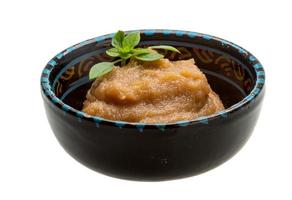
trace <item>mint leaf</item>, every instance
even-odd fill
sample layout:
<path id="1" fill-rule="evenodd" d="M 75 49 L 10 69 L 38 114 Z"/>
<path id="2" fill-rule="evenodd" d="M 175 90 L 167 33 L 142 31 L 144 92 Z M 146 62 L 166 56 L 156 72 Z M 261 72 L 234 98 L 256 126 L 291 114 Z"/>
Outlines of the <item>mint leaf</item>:
<path id="1" fill-rule="evenodd" d="M 156 52 L 152 52 L 150 53 L 143 54 L 137 55 L 135 57 L 136 59 L 144 61 L 151 61 L 158 60 L 164 57 L 163 55 Z"/>
<path id="2" fill-rule="evenodd" d="M 123 48 L 123 41 L 125 37 L 125 33 L 124 32 L 119 30 L 114 36 L 112 40 L 112 43 L 111 43 L 113 47 L 116 47 L 118 49 Z"/>
<path id="3" fill-rule="evenodd" d="M 89 79 L 96 79 L 94 78 L 100 77 L 109 72 L 113 69 L 114 65 L 113 63 L 109 62 L 100 62 L 102 63 L 95 64 L 90 70 L 89 75 Z"/>
<path id="4" fill-rule="evenodd" d="M 135 48 L 140 41 L 140 32 L 131 32 L 126 35 L 124 31 L 118 31 L 114 36 L 111 43 L 114 48 L 109 48 L 106 52 L 107 55 L 113 57 L 118 57 L 121 59 L 118 59 L 113 62 L 102 62 L 94 65 L 90 70 L 89 75 L 89 79 L 92 79 L 103 76 L 105 74 L 110 72 L 114 68 L 114 64 L 120 62 L 122 66 L 126 65 L 128 59 L 133 58 L 143 61 L 153 61 L 158 60 L 164 57 L 164 56 L 153 49 L 162 49 L 166 50 L 180 53 L 180 51 L 174 47 L 166 45 L 152 46 L 148 48 Z"/>
<path id="5" fill-rule="evenodd" d="M 179 53 L 181 53 L 179 50 L 174 47 L 166 45 L 159 45 L 157 46 L 150 46 L 150 48 L 155 49 L 162 49 L 171 51 Z"/>
<path id="6" fill-rule="evenodd" d="M 133 49 L 132 51 L 134 55 L 145 54 L 154 52 L 152 51 L 154 50 L 139 48 L 135 48 L 137 49 Z"/>
<path id="7" fill-rule="evenodd" d="M 122 43 L 123 49 L 130 50 L 132 49 L 139 44 L 140 40 L 140 32 L 132 32 L 128 34 L 127 34 L 124 39 Z"/>
<path id="8" fill-rule="evenodd" d="M 116 48 L 110 48 L 112 49 L 108 49 L 106 52 L 106 54 L 112 57 L 119 57 L 119 50 Z"/>

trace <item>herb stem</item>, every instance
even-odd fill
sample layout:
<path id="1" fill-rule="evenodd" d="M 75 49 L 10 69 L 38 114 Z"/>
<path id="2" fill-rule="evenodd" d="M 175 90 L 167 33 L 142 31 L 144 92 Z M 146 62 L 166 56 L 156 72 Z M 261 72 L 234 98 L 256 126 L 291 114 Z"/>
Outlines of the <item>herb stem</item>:
<path id="1" fill-rule="evenodd" d="M 123 60 L 121 59 L 119 59 L 113 62 L 111 63 L 115 64 Z"/>

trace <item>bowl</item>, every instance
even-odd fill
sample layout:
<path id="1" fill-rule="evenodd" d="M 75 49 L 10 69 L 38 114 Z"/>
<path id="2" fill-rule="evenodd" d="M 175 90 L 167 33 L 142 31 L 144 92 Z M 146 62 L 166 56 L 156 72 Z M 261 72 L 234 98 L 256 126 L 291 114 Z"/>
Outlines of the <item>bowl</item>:
<path id="1" fill-rule="evenodd" d="M 265 77 L 263 67 L 253 55 L 234 43 L 210 35 L 187 31 L 167 30 L 140 30 L 141 34 L 140 46 L 144 46 L 161 44 L 172 45 L 178 48 L 183 53 L 163 52 L 165 56 L 171 60 L 194 58 L 197 64 L 206 75 L 212 88 L 220 97 L 226 109 L 213 115 L 188 121 L 179 121 L 174 123 L 146 124 L 110 120 L 88 115 L 81 110 L 86 93 L 92 82 L 88 78 L 89 69 L 96 63 L 111 60 L 104 52 L 109 48 L 114 34 L 109 34 L 84 41 L 68 48 L 51 59 L 42 72 L 41 79 L 41 91 L 48 120 L 57 139 L 64 149 L 75 159 L 86 166 L 98 172 L 114 177 L 125 179 L 144 181 L 158 181 L 182 178 L 200 174 L 218 166 L 229 159 L 238 152 L 250 137 L 258 118 L 264 95 L 264 85 Z"/>

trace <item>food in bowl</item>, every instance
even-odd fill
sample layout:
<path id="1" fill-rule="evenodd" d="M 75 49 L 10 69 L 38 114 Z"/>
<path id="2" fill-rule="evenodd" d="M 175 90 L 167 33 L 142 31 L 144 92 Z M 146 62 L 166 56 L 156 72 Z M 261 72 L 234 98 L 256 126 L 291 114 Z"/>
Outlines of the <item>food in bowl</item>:
<path id="1" fill-rule="evenodd" d="M 159 61 L 147 62 L 130 61 L 130 63 L 122 67 L 115 67 L 112 71 L 101 78 L 95 80 L 87 94 L 84 104 L 83 111 L 88 114 L 102 117 L 107 119 L 134 122 L 152 123 L 173 122 L 183 120 L 191 120 L 202 116 L 206 116 L 221 111 L 224 107 L 218 95 L 210 87 L 205 76 L 194 63 L 194 59 L 176 61 L 172 62 L 167 59 L 160 59 Z"/>
<path id="2" fill-rule="evenodd" d="M 150 47 L 145 49 L 139 48 L 140 54 L 134 51 L 128 64 L 125 63 L 129 56 L 123 49 L 118 49 L 119 46 L 112 42 L 116 47 L 108 54 L 117 56 L 120 51 L 127 56 L 125 60 L 121 54 L 122 61 L 125 65 L 121 67 L 114 66 L 114 63 L 104 62 L 105 66 L 99 63 L 95 66 L 96 70 L 103 69 L 88 91 L 84 102 L 83 111 L 88 114 L 101 117 L 106 119 L 131 122 L 154 123 L 167 123 L 185 120 L 192 120 L 199 117 L 211 115 L 223 110 L 224 107 L 219 97 L 211 88 L 206 77 L 195 64 L 194 59 L 171 61 L 162 56 Z M 164 49 L 176 51 L 174 47 L 163 45 Z M 129 36 L 136 34 L 139 40 L 140 33 L 130 33 Z M 114 38 L 119 34 L 124 35 L 119 31 Z M 122 45 L 124 41 L 121 39 L 120 44 Z M 131 48 L 128 48 L 128 52 L 131 52 Z M 136 46 L 139 41 L 135 41 Z M 160 48 L 155 46 L 154 49 Z M 123 38 L 126 40 L 127 36 Z"/>
<path id="3" fill-rule="evenodd" d="M 89 71 L 94 64 L 112 60 L 105 54 L 106 50 L 110 48 L 113 34 L 104 35 L 81 42 L 66 49 L 53 57 L 42 71 L 41 80 L 41 91 L 48 120 L 54 134 L 62 147 L 76 160 L 89 168 L 101 173 L 115 177 L 133 180 L 146 181 L 155 181 L 170 180 L 197 175 L 212 169 L 227 161 L 239 151 L 249 139 L 255 127 L 263 102 L 265 91 L 265 75 L 263 67 L 255 56 L 241 47 L 229 41 L 213 36 L 189 31 L 167 30 L 141 30 L 141 41 L 138 46 L 145 47 L 162 44 L 172 45 L 179 49 L 181 54 L 170 51 L 161 51 L 169 61 L 194 59 L 195 63 L 206 76 L 211 87 L 219 96 L 224 105 L 225 109 L 213 115 L 206 117 L 200 117 L 193 120 L 187 120 L 170 123 L 161 123 L 147 124 L 139 122 L 123 122 L 115 120 L 110 120 L 81 112 L 86 94 L 93 82 L 88 79 Z"/>

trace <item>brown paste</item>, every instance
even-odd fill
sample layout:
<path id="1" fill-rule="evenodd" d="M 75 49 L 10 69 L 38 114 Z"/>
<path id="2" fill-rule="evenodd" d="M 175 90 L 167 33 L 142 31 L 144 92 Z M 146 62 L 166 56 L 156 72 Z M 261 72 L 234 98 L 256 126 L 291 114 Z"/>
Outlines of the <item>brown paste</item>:
<path id="1" fill-rule="evenodd" d="M 201 116 L 208 116 L 224 109 L 224 107 L 218 95 L 213 92 L 204 75 L 195 64 L 193 59 L 176 61 L 171 62 L 167 59 L 159 59 L 161 60 L 150 62 L 140 62 L 133 60 L 129 62 L 126 66 L 120 67 L 116 67 L 109 73 L 95 80 L 87 94 L 83 107 L 83 111 L 88 114 L 97 116 L 108 119 L 121 121 L 149 123 L 166 123 L 184 120 L 192 120 Z"/>

